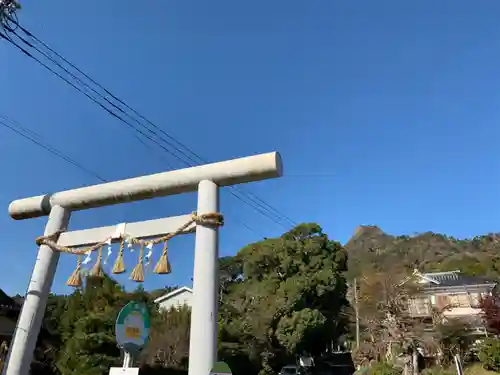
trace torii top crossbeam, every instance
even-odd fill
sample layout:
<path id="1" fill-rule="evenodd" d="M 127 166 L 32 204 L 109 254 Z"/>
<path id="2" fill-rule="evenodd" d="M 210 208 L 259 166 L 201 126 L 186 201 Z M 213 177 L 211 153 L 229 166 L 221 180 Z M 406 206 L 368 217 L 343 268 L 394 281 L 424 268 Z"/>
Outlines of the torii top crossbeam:
<path id="1" fill-rule="evenodd" d="M 199 182 L 205 180 L 211 180 L 219 186 L 226 186 L 279 177 L 282 175 L 282 161 L 278 152 L 263 154 L 171 171 L 113 182 L 106 183 L 49 194 L 12 201 L 9 207 L 9 212 L 12 218 L 21 220 L 49 215 L 52 206 L 61 206 L 72 211 L 81 210 L 147 199 L 196 191 Z"/>

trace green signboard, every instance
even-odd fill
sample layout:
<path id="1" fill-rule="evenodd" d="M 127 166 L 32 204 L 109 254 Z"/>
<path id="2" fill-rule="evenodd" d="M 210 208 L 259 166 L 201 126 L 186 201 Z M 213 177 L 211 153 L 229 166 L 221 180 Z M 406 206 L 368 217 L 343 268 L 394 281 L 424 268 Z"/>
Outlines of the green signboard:
<path id="1" fill-rule="evenodd" d="M 210 370 L 210 375 L 232 375 L 232 373 L 229 366 L 224 362 L 220 361 L 222 362 L 219 362 L 215 363 L 211 371 Z"/>
<path id="2" fill-rule="evenodd" d="M 150 318 L 149 313 L 145 304 L 136 302 L 131 302 L 125 305 L 118 315 L 115 326 L 115 333 L 118 344 L 121 347 L 127 352 L 132 353 L 137 353 L 144 347 L 148 340 L 150 328 Z"/>

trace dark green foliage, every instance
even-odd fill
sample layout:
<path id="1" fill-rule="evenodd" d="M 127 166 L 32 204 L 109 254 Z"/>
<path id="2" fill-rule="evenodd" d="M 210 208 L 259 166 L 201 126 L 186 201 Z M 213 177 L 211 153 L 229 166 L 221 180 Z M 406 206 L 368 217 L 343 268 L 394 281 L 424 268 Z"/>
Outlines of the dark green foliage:
<path id="1" fill-rule="evenodd" d="M 276 329 L 276 336 L 280 344 L 291 354 L 301 352 L 306 349 L 308 349 L 309 344 L 315 342 L 317 338 L 321 340 L 326 324 L 326 318 L 319 310 L 315 310 L 308 308 L 306 308 L 301 310 L 293 312 L 287 316 L 284 316 L 279 322 Z"/>
<path id="2" fill-rule="evenodd" d="M 487 338 L 482 345 L 479 354 L 479 358 L 483 365 L 485 369 L 490 370 L 497 372 L 500 372 L 500 340 L 496 338 Z"/>
<path id="3" fill-rule="evenodd" d="M 369 374 L 372 375 L 400 375 L 401 371 L 390 364 L 385 362 L 378 362 L 373 365 L 370 369 Z"/>
<path id="4" fill-rule="evenodd" d="M 261 373 L 269 373 L 292 359 L 298 350 L 306 349 L 312 353 L 321 353 L 331 347 L 346 328 L 345 324 L 341 324 L 340 313 L 347 303 L 345 296 L 347 287 L 343 274 L 346 269 L 347 255 L 340 244 L 330 240 L 317 224 L 302 224 L 278 238 L 268 239 L 249 245 L 241 250 L 234 259 L 228 259 L 225 265 L 230 269 L 236 270 L 232 275 L 238 275 L 237 280 L 233 277 L 223 297 L 220 311 L 223 324 L 222 341 L 222 356 L 227 357 L 229 352 L 236 356 L 245 355 L 255 368 L 262 368 Z"/>
<path id="5" fill-rule="evenodd" d="M 158 365 L 150 366 L 152 365 L 142 365 L 140 368 L 139 374 L 142 375 L 188 375 L 187 370 L 183 370 L 168 368 Z"/>
<path id="6" fill-rule="evenodd" d="M 441 364 L 447 364 L 449 365 L 453 363 L 453 356 L 458 353 L 463 359 L 470 348 L 474 339 L 468 331 L 471 325 L 465 320 L 455 319 L 447 322 L 439 324 L 434 327 L 435 332 L 435 336 L 440 347 L 443 355 L 441 359 Z"/>
<path id="7" fill-rule="evenodd" d="M 121 350 L 117 347 L 114 332 L 114 326 L 117 314 L 125 302 L 124 293 L 117 283 L 108 277 L 100 278 L 88 277 L 82 294 L 78 292 L 68 298 L 67 309 L 61 320 L 68 330 L 64 332 L 64 337 L 57 361 L 57 366 L 61 375 L 98 375 L 105 374 L 111 366 L 119 364 Z"/>
<path id="8" fill-rule="evenodd" d="M 67 296 L 59 296 L 51 294 L 48 299 L 45 317 L 37 342 L 37 346 L 35 350 L 34 361 L 32 365 L 32 370 L 33 374 L 38 373 L 42 373 L 48 375 L 57 373 L 57 368 L 55 365 L 60 347 L 62 343 L 63 326 L 60 320 L 65 311 L 67 300 Z"/>
<path id="9" fill-rule="evenodd" d="M 166 373 L 177 374 L 184 374 L 187 369 L 186 359 L 189 341 L 189 311 L 185 309 L 159 314 L 153 301 L 160 295 L 170 292 L 172 288 L 167 288 L 150 294 L 140 285 L 132 293 L 127 293 L 112 279 L 107 276 L 103 278 L 91 277 L 87 278 L 85 286 L 82 290 L 77 290 L 71 295 L 63 298 L 64 304 L 60 309 L 61 302 L 57 303 L 57 308 L 49 308 L 45 319 L 48 323 L 54 321 L 59 321 L 60 340 L 56 360 L 57 374 L 64 375 L 103 375 L 108 373 L 111 366 L 121 366 L 122 354 L 116 343 L 115 334 L 115 324 L 116 318 L 121 308 L 130 301 L 144 302 L 148 306 L 151 316 L 152 332 L 150 341 L 138 360 L 141 367 L 141 374 L 156 374 L 166 370 L 166 363 L 171 367 L 173 357 L 180 358 L 174 369 L 168 369 Z M 167 349 L 170 355 L 168 362 L 159 360 Z"/>
<path id="10" fill-rule="evenodd" d="M 241 282 L 243 274 L 243 264 L 241 260 L 235 257 L 230 256 L 226 256 L 219 259 L 219 283 L 221 296 L 227 292 L 229 286 L 235 283 Z"/>
<path id="11" fill-rule="evenodd" d="M 422 375 L 456 375 L 456 370 L 455 370 L 451 367 L 452 368 L 448 368 L 441 366 L 434 366 L 429 368 L 422 371 Z"/>

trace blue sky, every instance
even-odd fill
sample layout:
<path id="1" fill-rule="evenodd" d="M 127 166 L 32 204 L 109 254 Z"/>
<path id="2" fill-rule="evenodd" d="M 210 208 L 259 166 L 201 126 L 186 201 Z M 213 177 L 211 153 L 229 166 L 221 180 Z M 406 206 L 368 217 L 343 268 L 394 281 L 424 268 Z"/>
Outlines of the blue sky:
<path id="1" fill-rule="evenodd" d="M 143 4 L 136 1 L 51 1 L 47 2 L 25 1 L 19 17 L 25 27 L 204 158 L 216 161 L 276 150 L 283 154 L 285 177 L 252 184 L 245 187 L 298 222 L 318 222 L 331 237 L 345 243 L 358 224 L 376 224 L 388 233 L 399 234 L 431 230 L 464 238 L 498 230 L 500 219 L 499 187 L 500 53 L 499 2 L 454 0 L 406 2 L 396 1 L 234 1 L 200 2 L 153 0 Z M 111 181 L 181 167 L 180 163 L 153 147 L 147 149 L 135 140 L 132 132 L 97 106 L 3 41 L 0 45 L 0 113 L 40 133 L 55 146 Z M 10 200 L 91 184 L 98 181 L 0 126 L 0 150 L 2 181 L 0 192 L 2 247 L 0 254 L 0 288 L 11 294 L 24 293 L 36 256 L 35 237 L 43 233 L 44 219 L 13 221 L 6 212 Z M 74 213 L 71 228 L 78 229 L 183 214 L 195 209 L 195 194 L 186 195 Z M 284 230 L 223 190 L 221 207 L 227 218 L 221 233 L 221 255 L 235 254 L 244 244 L 281 234 Z M 194 236 L 173 239 L 170 253 L 174 272 L 168 276 L 149 275 L 144 285 L 148 290 L 170 284 L 189 284 L 192 271 Z M 64 282 L 74 267 L 75 258 L 63 255 L 53 287 L 54 292 L 69 292 Z M 129 255 L 126 260 L 130 270 L 135 260 Z M 129 286 L 126 275 L 118 280 Z"/>

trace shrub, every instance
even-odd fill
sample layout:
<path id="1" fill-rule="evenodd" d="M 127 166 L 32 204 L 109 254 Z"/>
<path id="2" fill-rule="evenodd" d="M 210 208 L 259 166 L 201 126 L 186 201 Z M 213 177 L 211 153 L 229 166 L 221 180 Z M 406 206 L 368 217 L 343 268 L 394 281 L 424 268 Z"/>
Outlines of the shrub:
<path id="1" fill-rule="evenodd" d="M 456 372 L 452 369 L 454 368 L 445 368 L 441 366 L 434 366 L 423 370 L 422 375 L 454 375 Z"/>
<path id="2" fill-rule="evenodd" d="M 484 368 L 488 370 L 491 370 L 496 372 L 500 372 L 500 339 L 488 338 L 483 343 L 480 349 L 479 354 L 479 358 L 482 363 Z"/>
<path id="3" fill-rule="evenodd" d="M 401 373 L 400 371 L 390 364 L 385 362 L 376 362 L 371 368 L 369 372 L 372 375 L 400 375 Z"/>

